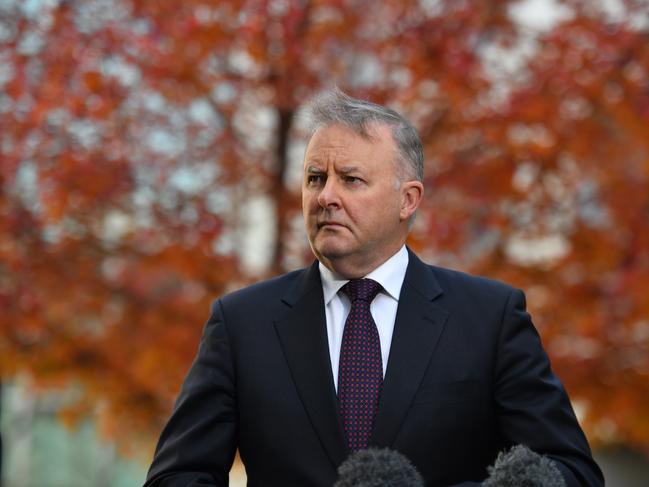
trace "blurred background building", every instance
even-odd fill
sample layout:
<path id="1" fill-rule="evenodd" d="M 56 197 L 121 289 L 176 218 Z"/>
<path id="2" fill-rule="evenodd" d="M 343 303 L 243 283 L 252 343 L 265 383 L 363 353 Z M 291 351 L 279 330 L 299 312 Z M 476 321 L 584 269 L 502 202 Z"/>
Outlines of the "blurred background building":
<path id="1" fill-rule="evenodd" d="M 299 109 L 312 94 L 335 85 L 352 94 L 391 106 L 407 115 L 421 132 L 426 151 L 425 198 L 409 243 L 430 262 L 504 280 L 525 290 L 531 314 L 612 487 L 646 485 L 649 448 L 649 144 L 649 3 L 645 0 L 225 0 L 0 0 L 0 432 L 3 438 L 0 476 L 5 486 L 141 485 L 155 442 L 194 355 L 212 298 L 248 283 L 304 265 L 312 259 L 302 228 L 299 192 L 305 136 Z M 238 462 L 232 478 L 243 478 Z"/>

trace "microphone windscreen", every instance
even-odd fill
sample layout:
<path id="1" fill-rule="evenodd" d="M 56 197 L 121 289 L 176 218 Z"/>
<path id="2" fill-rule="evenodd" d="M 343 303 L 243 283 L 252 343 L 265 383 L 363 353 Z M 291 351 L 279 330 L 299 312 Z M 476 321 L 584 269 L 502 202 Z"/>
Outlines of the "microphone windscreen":
<path id="1" fill-rule="evenodd" d="M 499 454 L 493 466 L 488 468 L 489 478 L 483 482 L 483 487 L 566 487 L 565 481 L 561 473 L 555 464 L 550 458 L 537 454 L 522 444 L 513 447 L 508 451 L 504 451 Z"/>
<path id="2" fill-rule="evenodd" d="M 363 450 L 359 450 L 351 454 L 338 468 L 338 479 L 333 487 L 424 487 L 424 482 L 420 474 L 407 458 L 399 452 L 388 449 L 369 448 Z"/>

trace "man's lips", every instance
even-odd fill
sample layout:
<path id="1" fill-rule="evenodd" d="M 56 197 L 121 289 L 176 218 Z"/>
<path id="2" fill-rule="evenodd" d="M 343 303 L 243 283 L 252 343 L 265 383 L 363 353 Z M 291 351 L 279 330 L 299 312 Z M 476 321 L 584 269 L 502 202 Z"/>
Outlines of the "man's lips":
<path id="1" fill-rule="evenodd" d="M 325 227 L 344 227 L 346 226 L 341 223 L 332 221 L 325 221 L 321 222 L 318 222 L 317 225 L 319 229 Z"/>

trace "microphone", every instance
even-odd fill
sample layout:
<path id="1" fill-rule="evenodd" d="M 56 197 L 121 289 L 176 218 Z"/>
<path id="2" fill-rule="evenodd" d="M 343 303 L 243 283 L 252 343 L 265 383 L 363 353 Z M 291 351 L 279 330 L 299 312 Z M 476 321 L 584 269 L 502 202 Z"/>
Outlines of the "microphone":
<path id="1" fill-rule="evenodd" d="M 396 451 L 388 449 L 369 448 L 353 452 L 338 468 L 338 479 L 333 487 L 424 487 L 424 482 L 422 477 L 406 456 Z"/>
<path id="2" fill-rule="evenodd" d="M 500 452 L 493 466 L 488 467 L 489 476 L 483 483 L 483 487 L 566 487 L 565 481 L 554 461 L 547 457 L 534 452 L 523 445 L 516 445 L 508 451 Z"/>

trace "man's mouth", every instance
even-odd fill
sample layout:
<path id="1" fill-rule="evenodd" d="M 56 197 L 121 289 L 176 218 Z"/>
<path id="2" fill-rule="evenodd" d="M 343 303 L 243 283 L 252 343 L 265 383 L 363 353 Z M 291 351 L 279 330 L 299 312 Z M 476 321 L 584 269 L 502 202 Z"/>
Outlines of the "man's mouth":
<path id="1" fill-rule="evenodd" d="M 325 221 L 321 222 L 318 222 L 317 226 L 319 227 L 317 228 L 330 227 L 344 227 L 344 225 L 338 222 L 330 221 Z"/>

